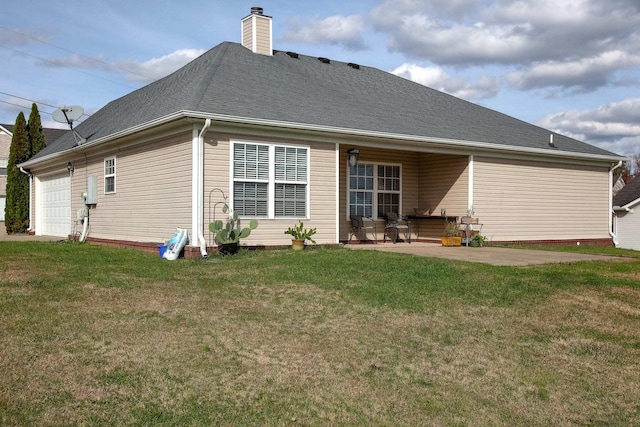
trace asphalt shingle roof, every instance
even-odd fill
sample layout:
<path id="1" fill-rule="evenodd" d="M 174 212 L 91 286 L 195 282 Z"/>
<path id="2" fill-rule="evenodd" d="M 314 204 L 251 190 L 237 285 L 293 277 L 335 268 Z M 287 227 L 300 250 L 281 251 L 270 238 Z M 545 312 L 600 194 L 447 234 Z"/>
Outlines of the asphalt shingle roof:
<path id="1" fill-rule="evenodd" d="M 503 114 L 457 98 L 375 68 L 361 66 L 358 70 L 343 62 L 324 63 L 314 57 L 299 55 L 296 59 L 281 51 L 274 51 L 274 56 L 256 54 L 236 43 L 224 42 L 170 75 L 109 103 L 75 129 L 90 142 L 180 111 L 193 111 L 253 119 L 262 119 L 297 124 L 416 136 L 420 138 L 435 138 L 488 143 L 504 146 L 606 156 L 617 155 L 566 136 L 554 134 L 555 148 L 549 146 L 550 131 Z M 72 134 L 68 133 L 39 153 L 38 158 L 72 148 L 77 144 Z"/>
<path id="2" fill-rule="evenodd" d="M 613 198 L 613 206 L 618 206 L 622 207 L 640 198 L 640 175 L 637 175 L 626 184 Z"/>
<path id="3" fill-rule="evenodd" d="M 43 128 L 43 132 L 45 137 L 45 145 L 49 145 L 65 134 L 70 131 L 65 129 L 47 128 Z M 14 125 L 2 124 L 1 126 L 10 132 L 13 132 Z"/>

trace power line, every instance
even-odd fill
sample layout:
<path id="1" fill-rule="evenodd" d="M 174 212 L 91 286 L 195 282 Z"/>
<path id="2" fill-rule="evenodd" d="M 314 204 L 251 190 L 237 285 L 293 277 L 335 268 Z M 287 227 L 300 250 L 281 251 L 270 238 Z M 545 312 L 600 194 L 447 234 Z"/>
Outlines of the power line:
<path id="1" fill-rule="evenodd" d="M 59 107 L 39 101 L 34 100 L 16 95 L 0 91 L 0 95 L 1 94 L 15 98 L 20 99 L 40 105 L 44 105 L 55 109 L 59 108 Z M 23 106 L 5 101 L 0 101 L 1 102 L 11 105 L 17 106 L 23 108 L 28 108 Z M 90 117 L 91 116 L 83 112 L 82 116 Z M 53 114 L 51 113 L 45 112 L 45 113 L 49 114 Z"/>
<path id="2" fill-rule="evenodd" d="M 150 79 L 150 77 L 141 74 L 134 71 L 128 70 L 102 60 L 90 57 L 51 43 L 31 36 L 8 28 L 4 26 L 0 26 L 0 28 L 13 33 L 40 43 L 48 45 L 64 51 L 78 56 L 89 60 L 123 72 L 136 75 L 145 79 Z"/>
<path id="3" fill-rule="evenodd" d="M 0 47 L 13 51 L 17 53 L 37 59 L 46 62 L 53 64 L 54 66 L 66 68 L 89 76 L 103 80 L 133 89 L 136 89 L 136 87 L 128 85 L 109 79 L 99 76 L 80 70 L 70 67 L 64 65 L 60 65 L 53 61 L 48 59 L 43 58 L 21 51 L 4 45 L 0 45 Z"/>
<path id="4" fill-rule="evenodd" d="M 21 99 L 27 101 L 34 103 L 43 105 L 48 106 L 54 108 L 58 108 L 58 107 L 48 104 L 44 102 L 37 101 L 26 98 L 16 95 L 15 95 L 0 91 L 0 95 L 1 94 L 15 98 Z"/>

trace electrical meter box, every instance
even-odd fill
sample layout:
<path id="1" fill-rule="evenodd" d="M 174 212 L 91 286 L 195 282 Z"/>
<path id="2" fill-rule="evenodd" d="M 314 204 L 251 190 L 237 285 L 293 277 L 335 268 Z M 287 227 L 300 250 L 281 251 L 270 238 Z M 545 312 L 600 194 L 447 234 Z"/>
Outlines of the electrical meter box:
<path id="1" fill-rule="evenodd" d="M 93 205 L 97 204 L 97 177 L 92 175 L 87 177 L 87 188 L 85 202 L 86 205 Z"/>

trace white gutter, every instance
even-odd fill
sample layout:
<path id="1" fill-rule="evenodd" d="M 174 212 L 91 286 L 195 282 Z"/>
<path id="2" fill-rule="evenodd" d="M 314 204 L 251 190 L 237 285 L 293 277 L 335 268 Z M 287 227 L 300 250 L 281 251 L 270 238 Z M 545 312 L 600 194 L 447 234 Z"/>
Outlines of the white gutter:
<path id="1" fill-rule="evenodd" d="M 558 158 L 568 158 L 599 161 L 620 161 L 624 157 L 572 152 L 535 148 L 521 147 L 476 141 L 469 141 L 402 134 L 318 125 L 242 117 L 185 110 L 173 113 L 168 115 L 115 133 L 83 144 L 62 152 L 56 153 L 34 160 L 30 160 L 20 165 L 25 167 L 62 156 L 66 156 L 70 152 L 80 150 L 133 134 L 180 119 L 209 119 L 214 121 L 239 125 L 251 125 L 265 127 L 280 128 L 292 131 L 297 131 L 331 133 L 342 136 L 365 137 L 399 141 L 418 146 L 427 143 L 442 147 L 449 150 L 460 149 L 472 149 L 497 152 L 532 154 Z M 323 135 L 323 141 L 330 141 L 327 135 Z M 403 147 L 393 147 L 399 150 Z"/>
<path id="2" fill-rule="evenodd" d="M 618 247 L 619 243 L 617 236 L 614 230 L 613 219 L 614 214 L 613 205 L 613 171 L 621 166 L 623 162 L 619 161 L 616 165 L 610 168 L 609 173 L 609 209 L 608 218 L 609 216 L 608 228 L 609 234 L 613 241 L 614 247 Z M 617 220 L 616 222 L 616 229 L 617 227 Z"/>
<path id="3" fill-rule="evenodd" d="M 32 218 L 32 207 L 33 185 L 32 186 L 33 180 L 33 176 L 30 172 L 25 170 L 21 165 L 19 168 L 20 171 L 28 176 L 29 182 L 29 226 L 27 230 L 27 232 L 33 231 L 32 230 L 33 225 Z"/>
<path id="4" fill-rule="evenodd" d="M 192 153 L 193 164 L 192 169 L 192 234 L 194 241 L 192 244 L 199 244 L 202 257 L 207 259 L 208 255 L 206 249 L 206 241 L 203 235 L 204 219 L 204 198 L 203 194 L 204 184 L 204 135 L 211 125 L 211 119 L 206 119 L 203 127 L 199 133 L 195 126 L 193 132 Z"/>
<path id="5" fill-rule="evenodd" d="M 470 154 L 469 158 L 468 179 L 468 211 L 471 217 L 472 216 L 474 201 L 474 156 Z"/>

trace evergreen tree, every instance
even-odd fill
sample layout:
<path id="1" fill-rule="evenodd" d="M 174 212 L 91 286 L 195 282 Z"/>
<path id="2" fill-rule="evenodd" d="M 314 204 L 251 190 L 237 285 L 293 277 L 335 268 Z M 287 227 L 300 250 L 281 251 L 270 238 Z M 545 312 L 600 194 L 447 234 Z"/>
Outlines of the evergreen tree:
<path id="1" fill-rule="evenodd" d="M 33 156 L 42 150 L 45 146 L 45 137 L 43 129 L 41 122 L 41 118 L 36 103 L 33 103 L 31 111 L 28 122 L 28 129 L 29 139 L 30 153 L 29 157 Z"/>
<path id="2" fill-rule="evenodd" d="M 26 121 L 23 113 L 20 112 L 15 123 L 10 149 L 7 168 L 7 177 L 5 219 L 5 226 L 7 233 L 23 233 L 27 231 L 29 224 L 29 185 L 28 176 L 20 171 L 17 165 L 24 162 L 29 159 L 30 155 L 29 138 Z"/>

